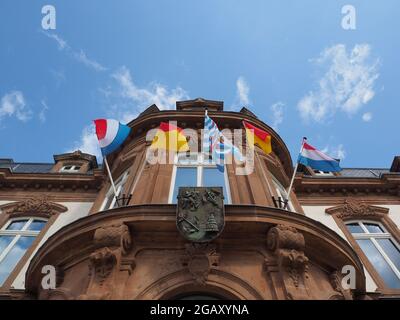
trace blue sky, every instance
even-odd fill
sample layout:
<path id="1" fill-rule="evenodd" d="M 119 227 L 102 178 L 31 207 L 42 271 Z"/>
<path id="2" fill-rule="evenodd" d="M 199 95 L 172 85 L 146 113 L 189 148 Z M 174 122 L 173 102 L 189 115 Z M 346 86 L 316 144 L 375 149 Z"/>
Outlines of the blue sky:
<path id="1" fill-rule="evenodd" d="M 342 160 L 343 167 L 389 167 L 394 156 L 400 154 L 398 136 L 400 84 L 399 52 L 400 4 L 398 0 L 343 1 L 293 0 L 265 1 L 261 0 L 145 1 L 76 1 L 41 1 L 1 0 L 0 5 L 0 157 L 29 162 L 51 162 L 53 155 L 79 148 L 89 152 L 99 152 L 90 128 L 91 119 L 106 117 L 127 121 L 154 102 L 164 109 L 173 108 L 176 100 L 200 97 L 224 101 L 226 109 L 239 110 L 241 106 L 247 105 L 265 122 L 275 127 L 290 149 L 292 157 L 296 157 L 302 136 L 307 136 L 311 144 Z M 41 8 L 49 3 L 56 8 L 56 30 L 43 31 Z M 348 3 L 356 8 L 356 30 L 343 30 L 341 8 Z"/>

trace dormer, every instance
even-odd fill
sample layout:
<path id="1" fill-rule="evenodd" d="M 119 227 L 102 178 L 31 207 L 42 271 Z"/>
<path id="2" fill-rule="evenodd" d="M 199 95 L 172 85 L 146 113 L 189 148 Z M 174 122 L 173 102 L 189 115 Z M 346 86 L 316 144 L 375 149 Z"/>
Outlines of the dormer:
<path id="1" fill-rule="evenodd" d="M 67 153 L 58 155 L 54 155 L 54 159 L 55 163 L 52 170 L 53 173 L 78 174 L 85 174 L 94 169 L 98 168 L 97 160 L 95 156 L 89 154 L 83 153 L 79 150 L 78 150 L 71 153 Z"/>

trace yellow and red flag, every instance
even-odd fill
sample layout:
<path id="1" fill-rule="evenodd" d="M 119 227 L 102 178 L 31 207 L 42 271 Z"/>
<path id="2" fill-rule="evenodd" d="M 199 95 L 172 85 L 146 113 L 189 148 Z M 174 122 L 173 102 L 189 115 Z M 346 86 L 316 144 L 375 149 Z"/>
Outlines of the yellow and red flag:
<path id="1" fill-rule="evenodd" d="M 271 135 L 265 131 L 261 129 L 256 127 L 245 121 L 243 121 L 244 126 L 246 130 L 246 135 L 248 143 L 252 146 L 257 145 L 267 154 L 271 153 L 272 149 L 271 144 Z"/>
<path id="2" fill-rule="evenodd" d="M 175 151 L 183 152 L 189 150 L 189 146 L 187 140 L 185 136 L 182 132 L 182 129 L 170 123 L 161 122 L 156 134 L 154 137 L 150 148 L 157 149 L 161 149 Z"/>

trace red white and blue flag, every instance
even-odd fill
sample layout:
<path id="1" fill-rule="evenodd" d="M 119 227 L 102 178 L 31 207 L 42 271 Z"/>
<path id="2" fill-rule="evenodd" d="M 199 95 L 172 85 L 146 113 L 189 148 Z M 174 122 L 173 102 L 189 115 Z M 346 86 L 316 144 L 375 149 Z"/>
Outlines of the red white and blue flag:
<path id="1" fill-rule="evenodd" d="M 332 158 L 318 150 L 312 146 L 304 142 L 301 152 L 299 155 L 298 162 L 299 163 L 317 170 L 328 172 L 333 172 L 342 171 L 339 165 L 339 161 Z"/>
<path id="2" fill-rule="evenodd" d="M 129 126 L 121 124 L 117 120 L 111 119 L 96 119 L 94 121 L 96 129 L 96 133 L 100 146 L 103 157 L 111 153 L 117 149 L 125 140 L 128 136 L 131 130 Z"/>

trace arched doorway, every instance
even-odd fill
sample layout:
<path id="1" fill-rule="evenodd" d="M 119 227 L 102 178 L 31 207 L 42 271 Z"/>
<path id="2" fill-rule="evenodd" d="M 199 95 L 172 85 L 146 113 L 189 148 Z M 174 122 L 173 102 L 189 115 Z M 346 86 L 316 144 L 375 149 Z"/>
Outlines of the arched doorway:
<path id="1" fill-rule="evenodd" d="M 191 293 L 187 293 L 179 294 L 171 298 L 170 300 L 223 300 L 227 298 L 225 298 L 216 294 L 208 292 L 195 292 Z"/>

